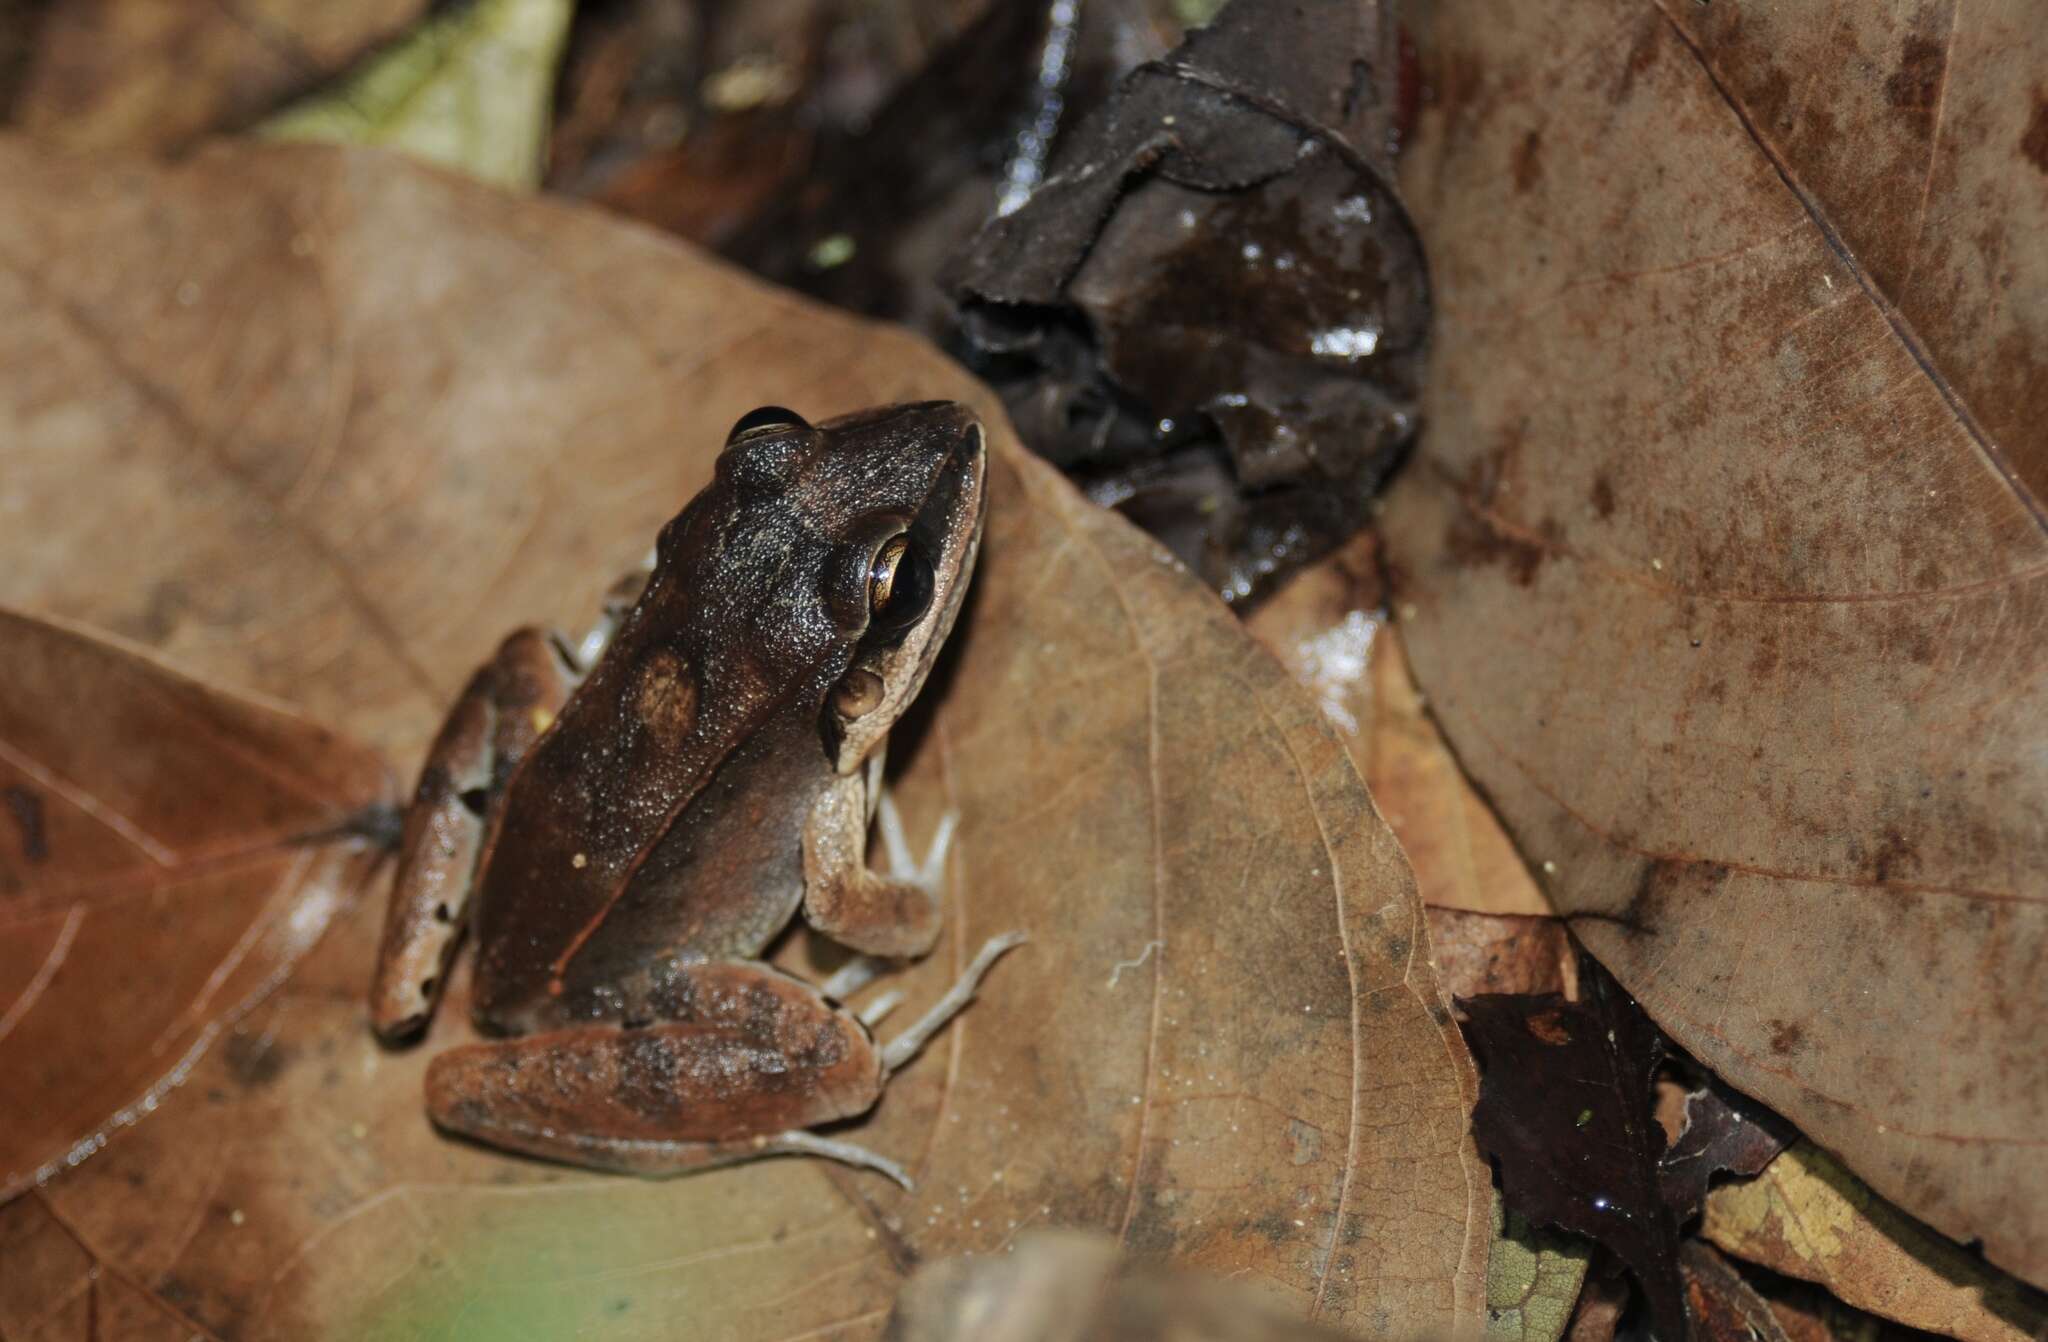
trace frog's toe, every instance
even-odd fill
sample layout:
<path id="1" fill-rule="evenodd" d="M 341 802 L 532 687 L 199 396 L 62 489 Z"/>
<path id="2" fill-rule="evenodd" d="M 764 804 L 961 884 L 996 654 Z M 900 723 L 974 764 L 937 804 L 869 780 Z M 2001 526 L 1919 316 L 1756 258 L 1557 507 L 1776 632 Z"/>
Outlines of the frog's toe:
<path id="1" fill-rule="evenodd" d="M 924 1045 L 971 1002 L 989 968 L 1008 951 L 1027 942 L 1028 938 L 1023 932 L 1010 932 L 990 938 L 945 994 L 915 1023 L 882 1047 L 882 1064 L 885 1075 L 896 1071 L 914 1058 Z"/>
<path id="2" fill-rule="evenodd" d="M 880 796 L 877 811 L 877 825 L 888 862 L 888 875 L 891 879 L 916 886 L 936 896 L 940 893 L 946 862 L 959 817 L 957 811 L 949 810 L 941 816 L 923 861 L 914 858 L 900 814 L 891 796 L 885 790 Z"/>

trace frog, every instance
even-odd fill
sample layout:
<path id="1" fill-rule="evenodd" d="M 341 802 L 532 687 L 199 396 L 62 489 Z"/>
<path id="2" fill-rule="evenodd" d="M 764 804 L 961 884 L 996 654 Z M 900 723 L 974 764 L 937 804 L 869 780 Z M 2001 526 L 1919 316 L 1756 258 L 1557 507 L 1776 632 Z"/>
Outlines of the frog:
<path id="1" fill-rule="evenodd" d="M 398 1047 L 426 1032 L 461 942 L 475 941 L 470 1013 L 480 1038 L 435 1054 L 425 1073 L 426 1110 L 437 1129 L 489 1146 L 592 1169 L 670 1176 L 772 1154 L 822 1156 L 911 1184 L 897 1161 L 815 1130 L 868 1112 L 892 1075 L 969 1004 L 993 962 L 1025 939 L 1016 931 L 990 938 L 924 1016 L 884 1044 L 873 1033 L 895 994 L 856 1014 L 845 999 L 888 968 L 927 955 L 939 936 L 943 875 L 956 817 L 942 817 L 926 858 L 915 860 L 883 781 L 889 732 L 923 687 L 964 603 L 986 515 L 986 433 L 974 412 L 952 401 L 878 407 L 814 424 L 780 406 L 741 416 L 720 448 L 711 482 L 662 528 L 651 556 L 607 593 L 592 632 L 576 643 L 537 626 L 514 631 L 461 691 L 429 749 L 399 834 L 397 867 L 370 996 L 371 1028 Z M 798 917 L 852 954 L 837 972 L 814 984 L 762 958 Z M 871 828 L 889 850 L 886 873 L 867 864 Z"/>

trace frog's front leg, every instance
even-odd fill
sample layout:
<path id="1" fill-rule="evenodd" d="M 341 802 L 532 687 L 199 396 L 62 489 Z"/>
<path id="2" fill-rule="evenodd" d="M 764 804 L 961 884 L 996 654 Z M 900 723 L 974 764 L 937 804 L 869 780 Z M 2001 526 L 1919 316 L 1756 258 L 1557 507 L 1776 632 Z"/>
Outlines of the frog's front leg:
<path id="1" fill-rule="evenodd" d="M 431 746 L 403 825 L 398 862 L 371 998 L 372 1024 L 381 1037 L 399 1039 L 422 1029 L 436 1007 L 450 961 L 467 920 L 479 853 L 505 783 L 521 758 L 552 722 L 581 677 L 553 639 L 537 628 L 513 632 L 469 682 Z"/>
<path id="2" fill-rule="evenodd" d="M 878 1171 L 908 1187 L 907 1174 L 895 1163 L 855 1145 L 820 1137 L 804 1129 L 862 1114 L 879 1099 L 886 1078 L 969 1001 L 988 966 L 1020 938 L 991 940 L 939 1004 L 901 1036 L 879 1047 L 859 1019 L 828 1002 L 809 984 L 756 962 L 713 962 L 673 967 L 644 1005 L 661 1013 L 648 1024 L 592 1023 L 453 1049 L 434 1058 L 427 1076 L 428 1108 L 437 1125 L 496 1146 L 585 1167 L 653 1175 L 674 1174 L 770 1154 L 815 1154 Z"/>
<path id="3" fill-rule="evenodd" d="M 951 839 L 955 817 L 943 816 L 926 859 L 921 864 L 911 858 L 898 815 L 882 790 L 880 750 L 863 769 L 836 779 L 812 811 L 804 832 L 805 918 L 814 927 L 844 945 L 869 956 L 902 959 L 920 957 L 931 949 L 940 928 L 940 878 Z M 867 866 L 868 825 L 878 810 L 891 871 L 885 877 Z"/>

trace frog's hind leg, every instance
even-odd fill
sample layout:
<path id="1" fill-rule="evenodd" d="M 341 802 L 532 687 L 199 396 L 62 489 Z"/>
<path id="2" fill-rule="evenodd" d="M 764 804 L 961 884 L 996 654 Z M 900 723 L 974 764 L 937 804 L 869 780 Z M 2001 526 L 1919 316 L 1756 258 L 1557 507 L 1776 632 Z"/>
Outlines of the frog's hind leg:
<path id="1" fill-rule="evenodd" d="M 864 1113 L 879 1099 L 885 1074 L 884 1053 L 856 1018 L 825 1001 L 812 986 L 767 966 L 747 961 L 678 966 L 660 992 L 663 1017 L 645 1025 L 594 1023 L 453 1049 L 434 1058 L 427 1077 L 428 1110 L 438 1126 L 500 1147 L 582 1166 L 650 1175 L 672 1174 L 772 1154 L 820 1154 L 909 1182 L 899 1165 L 857 1146 L 820 1137 L 803 1129 Z"/>
<path id="2" fill-rule="evenodd" d="M 767 1155 L 808 1153 L 879 1172 L 909 1188 L 909 1177 L 898 1164 L 853 1143 L 822 1137 L 805 1129 L 863 1114 L 878 1101 L 886 1079 L 969 1002 L 991 963 L 1023 938 L 1014 936 L 991 940 L 938 1003 L 900 1036 L 879 1047 L 861 1020 L 828 1002 L 815 987 L 760 963 L 724 962 L 676 967 L 657 993 L 658 1018 L 644 1026 L 594 1023 L 453 1049 L 433 1059 L 427 1078 L 428 1109 L 438 1126 L 496 1146 L 581 1166 L 650 1175 L 675 1174 Z"/>
<path id="3" fill-rule="evenodd" d="M 403 825 L 398 862 L 371 998 L 372 1024 L 382 1038 L 399 1039 L 419 1031 L 433 1013 L 467 919 L 479 855 L 503 788 L 521 758 L 550 724 L 582 676 L 556 640 L 537 628 L 512 633 L 466 686 L 430 748 Z"/>

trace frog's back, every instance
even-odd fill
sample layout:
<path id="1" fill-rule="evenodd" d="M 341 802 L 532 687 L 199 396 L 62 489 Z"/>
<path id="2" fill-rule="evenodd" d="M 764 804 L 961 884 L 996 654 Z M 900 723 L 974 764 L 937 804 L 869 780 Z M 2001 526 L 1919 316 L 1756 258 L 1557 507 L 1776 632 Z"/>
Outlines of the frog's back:
<path id="1" fill-rule="evenodd" d="M 654 577 L 599 662 L 510 780 L 479 874 L 475 1016 L 486 1029 L 517 1031 L 551 1019 L 617 1012 L 623 981 L 669 957 L 691 959 L 754 954 L 787 921 L 801 897 L 801 817 L 831 769 L 818 730 L 825 690 L 844 667 L 843 636 L 801 599 L 804 580 L 824 564 L 830 543 L 775 506 L 738 507 L 723 476 L 666 529 Z"/>
<path id="2" fill-rule="evenodd" d="M 647 751 L 644 726 L 588 734 L 616 744 L 585 755 L 574 743 L 585 735 L 568 713 L 523 765 L 487 857 L 479 903 L 475 1015 L 485 1029 L 514 1032 L 565 1019 L 632 1013 L 632 999 L 655 985 L 664 963 L 755 956 L 789 922 L 803 897 L 802 823 L 830 776 L 812 723 L 787 707 L 764 720 L 701 726 L 674 749 Z M 570 711 L 601 709 L 605 688 L 592 679 Z"/>

